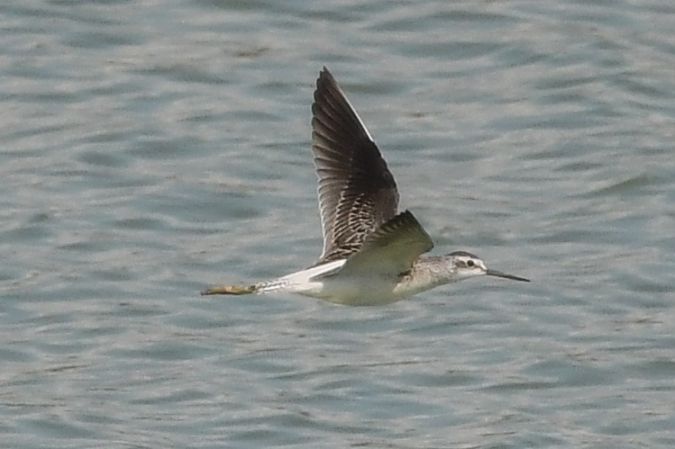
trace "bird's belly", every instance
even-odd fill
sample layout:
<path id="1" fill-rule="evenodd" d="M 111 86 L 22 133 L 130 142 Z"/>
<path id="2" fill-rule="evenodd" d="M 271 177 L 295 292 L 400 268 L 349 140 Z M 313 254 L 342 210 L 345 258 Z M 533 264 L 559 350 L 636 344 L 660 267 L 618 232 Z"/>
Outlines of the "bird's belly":
<path id="1" fill-rule="evenodd" d="M 398 281 L 394 279 L 378 278 L 362 278 L 356 277 L 342 278 L 338 276 L 325 278 L 315 284 L 315 288 L 302 292 L 297 292 L 304 295 L 319 298 L 333 303 L 356 306 L 365 306 L 386 304 L 394 302 L 404 298 L 393 293 Z"/>

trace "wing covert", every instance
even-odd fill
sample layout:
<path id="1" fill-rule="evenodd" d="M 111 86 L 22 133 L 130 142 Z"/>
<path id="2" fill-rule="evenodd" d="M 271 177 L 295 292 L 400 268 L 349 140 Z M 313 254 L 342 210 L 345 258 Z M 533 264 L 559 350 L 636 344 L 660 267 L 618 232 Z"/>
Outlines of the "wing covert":
<path id="1" fill-rule="evenodd" d="M 383 224 L 367 237 L 359 251 L 355 253 L 348 258 L 340 271 L 343 274 L 354 273 L 360 275 L 364 273 L 374 273 L 391 276 L 396 276 L 409 270 L 412 266 L 414 261 L 422 254 L 429 251 L 433 248 L 433 242 L 428 234 L 410 211 L 406 210 Z"/>

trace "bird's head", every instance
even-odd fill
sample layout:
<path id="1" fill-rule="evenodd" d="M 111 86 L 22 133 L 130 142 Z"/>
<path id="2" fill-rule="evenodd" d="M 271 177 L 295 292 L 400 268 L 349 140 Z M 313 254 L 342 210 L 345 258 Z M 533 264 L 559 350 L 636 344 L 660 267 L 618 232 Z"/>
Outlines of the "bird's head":
<path id="1" fill-rule="evenodd" d="M 529 282 L 529 279 L 505 273 L 500 271 L 489 269 L 483 260 L 477 256 L 464 251 L 456 251 L 447 255 L 451 262 L 453 270 L 458 279 L 459 280 L 482 275 L 485 275 L 504 278 L 518 281 Z"/>

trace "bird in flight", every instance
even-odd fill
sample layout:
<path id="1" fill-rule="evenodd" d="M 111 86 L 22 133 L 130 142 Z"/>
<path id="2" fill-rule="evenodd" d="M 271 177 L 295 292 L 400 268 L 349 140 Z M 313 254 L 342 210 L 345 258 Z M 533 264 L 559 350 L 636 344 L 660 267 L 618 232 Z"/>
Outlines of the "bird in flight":
<path id="1" fill-rule="evenodd" d="M 318 196 L 323 236 L 323 249 L 318 261 L 308 268 L 271 280 L 248 285 L 226 285 L 212 287 L 200 292 L 204 295 L 234 295 L 290 292 L 347 305 L 374 305 L 391 303 L 437 286 L 483 275 L 528 282 L 525 278 L 489 269 L 481 258 L 466 251 L 457 251 L 441 256 L 422 256 L 434 247 L 431 238 L 410 211 L 398 212 L 398 193 L 395 181 L 369 131 L 329 71 L 324 67 L 317 80 L 312 109 L 312 153 L 318 179 Z"/>

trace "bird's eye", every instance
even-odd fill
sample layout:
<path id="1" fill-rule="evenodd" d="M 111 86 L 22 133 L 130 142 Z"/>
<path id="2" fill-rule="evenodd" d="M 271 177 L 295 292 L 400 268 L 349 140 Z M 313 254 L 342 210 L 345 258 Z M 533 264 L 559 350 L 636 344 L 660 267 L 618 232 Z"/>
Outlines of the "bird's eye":
<path id="1" fill-rule="evenodd" d="M 473 260 L 468 260 L 466 263 L 468 267 L 473 267 L 475 265 Z"/>

